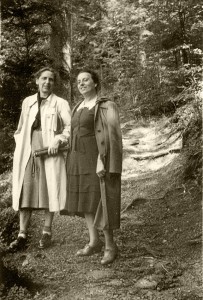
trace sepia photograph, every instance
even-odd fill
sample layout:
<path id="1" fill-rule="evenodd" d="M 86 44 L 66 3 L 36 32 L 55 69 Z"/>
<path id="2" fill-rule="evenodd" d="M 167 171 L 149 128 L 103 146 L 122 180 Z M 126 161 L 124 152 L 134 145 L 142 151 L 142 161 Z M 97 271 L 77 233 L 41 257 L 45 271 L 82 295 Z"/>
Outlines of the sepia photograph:
<path id="1" fill-rule="evenodd" d="M 203 300 L 202 279 L 202 111 L 203 89 L 203 7 L 201 0 L 0 0 L 0 214 L 0 300 Z"/>

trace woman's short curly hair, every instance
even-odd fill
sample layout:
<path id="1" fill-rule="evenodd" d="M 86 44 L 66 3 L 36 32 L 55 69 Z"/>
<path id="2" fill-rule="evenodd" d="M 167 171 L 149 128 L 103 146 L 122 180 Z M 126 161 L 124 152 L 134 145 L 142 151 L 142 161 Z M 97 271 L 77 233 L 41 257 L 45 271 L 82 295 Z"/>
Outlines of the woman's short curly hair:
<path id="1" fill-rule="evenodd" d="M 94 71 L 88 68 L 84 68 L 79 71 L 77 76 L 82 73 L 89 73 L 91 76 L 94 83 L 97 84 L 96 89 L 97 93 L 99 91 L 101 87 L 99 75 Z"/>

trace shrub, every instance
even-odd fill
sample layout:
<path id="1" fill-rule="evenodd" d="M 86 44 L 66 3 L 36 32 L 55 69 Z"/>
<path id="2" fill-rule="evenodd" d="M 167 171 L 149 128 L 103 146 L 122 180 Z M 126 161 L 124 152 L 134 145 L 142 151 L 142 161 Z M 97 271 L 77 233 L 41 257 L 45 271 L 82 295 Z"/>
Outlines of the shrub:
<path id="1" fill-rule="evenodd" d="M 12 164 L 12 160 L 14 148 L 14 140 L 13 135 L 14 131 L 13 128 L 14 126 L 11 121 L 6 120 L 0 115 L 0 161 L 0 174 L 10 169 L 11 169 Z"/>
<path id="2" fill-rule="evenodd" d="M 31 295 L 27 289 L 20 286 L 20 287 L 16 285 L 14 285 L 14 286 L 10 288 L 7 294 L 0 299 L 5 300 L 3 299 L 7 300 L 29 300 L 33 299 Z"/>
<path id="3" fill-rule="evenodd" d="M 8 244 L 13 240 L 14 240 L 18 232 L 19 226 L 19 220 L 18 213 L 17 213 L 10 207 L 7 208 L 0 211 L 0 234 L 2 241 Z"/>

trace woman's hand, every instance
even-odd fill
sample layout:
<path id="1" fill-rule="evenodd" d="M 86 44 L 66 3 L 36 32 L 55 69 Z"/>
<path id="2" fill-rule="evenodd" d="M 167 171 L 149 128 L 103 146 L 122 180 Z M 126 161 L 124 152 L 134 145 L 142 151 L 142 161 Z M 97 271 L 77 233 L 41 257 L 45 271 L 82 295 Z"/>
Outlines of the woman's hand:
<path id="1" fill-rule="evenodd" d="M 58 141 L 54 141 L 48 148 L 48 155 L 57 155 L 58 154 L 58 150 L 60 143 L 59 139 Z"/>
<path id="2" fill-rule="evenodd" d="M 103 178 L 105 176 L 106 172 L 106 171 L 104 167 L 103 161 L 101 159 L 100 155 L 98 155 L 97 163 L 96 174 L 97 174 L 99 178 Z"/>

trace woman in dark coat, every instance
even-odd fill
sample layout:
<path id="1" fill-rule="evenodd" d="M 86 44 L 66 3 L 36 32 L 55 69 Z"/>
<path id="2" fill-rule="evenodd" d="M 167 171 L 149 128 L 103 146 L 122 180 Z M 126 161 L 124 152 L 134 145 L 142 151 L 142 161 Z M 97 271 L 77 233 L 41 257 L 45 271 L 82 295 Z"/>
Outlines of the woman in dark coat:
<path id="1" fill-rule="evenodd" d="M 83 101 L 77 104 L 72 113 L 71 128 L 71 149 L 67 164 L 68 184 L 66 209 L 69 214 L 74 214 L 85 217 L 89 233 L 89 243 L 82 249 L 77 252 L 77 256 L 88 256 L 101 251 L 104 243 L 99 239 L 99 229 L 103 231 L 105 239 L 105 249 L 101 264 L 105 265 L 114 261 L 118 253 L 118 249 L 113 237 L 113 229 L 118 229 L 120 225 L 121 182 L 122 160 L 122 140 L 120 126 L 118 109 L 116 104 L 106 98 L 102 98 L 98 96 L 99 86 L 99 79 L 95 72 L 88 70 L 82 70 L 77 77 L 77 82 L 78 88 L 84 99 Z"/>

